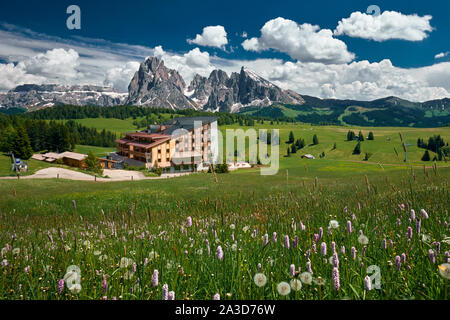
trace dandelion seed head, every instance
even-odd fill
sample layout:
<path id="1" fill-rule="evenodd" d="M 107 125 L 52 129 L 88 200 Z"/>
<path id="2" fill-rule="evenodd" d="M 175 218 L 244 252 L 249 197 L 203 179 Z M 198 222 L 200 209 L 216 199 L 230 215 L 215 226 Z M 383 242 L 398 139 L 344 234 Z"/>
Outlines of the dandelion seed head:
<path id="1" fill-rule="evenodd" d="M 261 273 L 256 273 L 254 277 L 254 282 L 256 286 L 261 287 L 265 286 L 267 282 L 267 279 L 265 275 Z"/>
<path id="2" fill-rule="evenodd" d="M 358 242 L 363 245 L 367 245 L 369 242 L 369 241 L 368 237 L 362 234 L 358 237 Z"/>
<path id="3" fill-rule="evenodd" d="M 312 283 L 313 279 L 312 274 L 309 272 L 303 272 L 300 276 L 300 280 L 305 284 L 311 285 L 310 284 Z"/>
<path id="4" fill-rule="evenodd" d="M 299 291 L 302 287 L 302 282 L 300 280 L 296 279 L 292 279 L 290 282 L 290 287 L 291 285 L 292 290 L 297 291 Z"/>
<path id="5" fill-rule="evenodd" d="M 289 294 L 290 294 L 291 290 L 290 284 L 286 282 L 280 282 L 277 286 L 277 290 L 280 295 L 285 296 Z"/>

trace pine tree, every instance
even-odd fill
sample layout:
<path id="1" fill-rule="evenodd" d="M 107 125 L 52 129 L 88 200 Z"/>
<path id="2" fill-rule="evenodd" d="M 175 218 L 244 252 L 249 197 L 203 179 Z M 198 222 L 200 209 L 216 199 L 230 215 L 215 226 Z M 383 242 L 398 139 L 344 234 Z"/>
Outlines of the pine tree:
<path id="1" fill-rule="evenodd" d="M 318 145 L 319 143 L 319 142 L 318 138 L 316 134 L 314 134 L 313 139 L 313 145 Z"/>
<path id="2" fill-rule="evenodd" d="M 32 150 L 29 138 L 24 128 L 20 126 L 16 129 L 16 132 L 11 142 L 10 148 L 16 158 L 18 158 L 26 160 L 30 158 L 33 154 L 33 150 Z"/>
<path id="3" fill-rule="evenodd" d="M 360 141 L 364 141 L 364 137 L 361 131 L 360 131 L 358 136 L 358 140 Z"/>
<path id="4" fill-rule="evenodd" d="M 296 145 L 294 144 L 292 144 L 291 149 L 291 153 L 295 154 L 297 151 Z"/>
<path id="5" fill-rule="evenodd" d="M 289 143 L 293 143 L 294 141 L 294 135 L 292 131 L 290 131 L 289 136 L 288 144 Z"/>
<path id="6" fill-rule="evenodd" d="M 369 140 L 374 140 L 374 137 L 373 132 L 369 132 L 368 139 Z"/>
<path id="7" fill-rule="evenodd" d="M 290 157 L 290 149 L 288 146 L 287 151 L 287 157 Z"/>
<path id="8" fill-rule="evenodd" d="M 361 154 L 361 145 L 359 141 L 358 143 L 355 147 L 353 151 L 353 155 L 357 155 Z"/>
<path id="9" fill-rule="evenodd" d="M 355 133 L 353 131 L 349 130 L 347 134 L 347 141 L 353 141 L 355 137 Z"/>
<path id="10" fill-rule="evenodd" d="M 85 163 L 88 169 L 89 170 L 96 173 L 100 175 L 102 175 L 103 171 L 98 159 L 92 151 L 91 149 L 88 154 L 88 156 L 85 160 Z"/>
<path id="11" fill-rule="evenodd" d="M 431 157 L 430 159 L 430 155 L 428 151 L 429 150 L 426 150 L 421 160 L 424 161 L 430 161 Z"/>

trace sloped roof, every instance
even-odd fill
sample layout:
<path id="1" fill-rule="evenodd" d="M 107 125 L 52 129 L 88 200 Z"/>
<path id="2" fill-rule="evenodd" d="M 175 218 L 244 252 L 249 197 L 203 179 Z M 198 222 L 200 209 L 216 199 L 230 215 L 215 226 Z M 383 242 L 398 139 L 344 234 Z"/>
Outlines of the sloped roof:
<path id="1" fill-rule="evenodd" d="M 172 133 L 176 130 L 180 129 L 184 129 L 188 131 L 193 131 L 195 122 L 200 122 L 203 124 L 201 125 L 209 124 L 213 122 L 217 121 L 218 117 L 184 117 L 180 118 L 176 118 L 172 120 L 165 123 L 163 124 L 169 127 L 168 128 L 164 130 L 164 134 L 172 135 Z"/>
<path id="2" fill-rule="evenodd" d="M 67 151 L 60 154 L 60 157 L 65 158 L 72 159 L 80 161 L 86 159 L 88 157 L 87 155 L 78 153 L 70 152 Z"/>

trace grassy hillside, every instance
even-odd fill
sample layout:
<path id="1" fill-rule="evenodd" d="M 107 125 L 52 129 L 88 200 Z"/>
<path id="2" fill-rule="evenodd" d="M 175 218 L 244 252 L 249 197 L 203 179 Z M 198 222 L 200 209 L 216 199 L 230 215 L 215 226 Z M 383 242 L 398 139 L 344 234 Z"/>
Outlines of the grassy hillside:
<path id="1" fill-rule="evenodd" d="M 84 154 L 88 154 L 90 150 L 91 151 L 98 157 L 102 157 L 106 156 L 106 153 L 115 151 L 116 150 L 115 148 L 101 147 L 92 146 L 80 145 L 76 145 L 74 151 L 75 152 L 81 153 Z"/>
<path id="2" fill-rule="evenodd" d="M 241 113 L 254 116 L 267 117 L 274 119 L 291 118 L 306 123 L 328 123 L 344 125 L 373 126 L 419 127 L 420 128 L 427 127 L 448 126 L 450 123 L 450 99 L 446 99 L 431 101 L 424 103 L 416 103 L 392 97 L 370 101 L 336 100 L 332 99 L 319 99 L 314 97 L 304 96 L 305 102 L 303 105 L 291 105 L 275 104 L 269 107 L 250 107 L 241 109 Z"/>
<path id="3" fill-rule="evenodd" d="M 267 122 L 264 124 L 256 124 L 255 127 L 248 127 L 242 128 L 245 130 L 253 128 L 257 130 L 262 129 L 280 129 L 280 145 L 281 165 L 290 163 L 294 166 L 301 163 L 299 159 L 302 154 L 311 154 L 318 158 L 321 153 L 325 151 L 325 159 L 343 161 L 358 162 L 363 160 L 366 152 L 373 154 L 369 162 L 385 164 L 398 164 L 403 163 L 404 158 L 404 154 L 400 139 L 399 133 L 401 133 L 407 146 L 408 154 L 408 163 L 417 164 L 424 164 L 421 160 L 424 150 L 417 147 L 417 139 L 420 138 L 427 140 L 430 136 L 440 134 L 446 142 L 450 142 L 450 127 L 430 129 L 406 128 L 399 128 L 389 127 L 381 128 L 377 127 L 325 126 L 313 126 L 305 124 L 277 124 L 271 125 Z M 361 145 L 362 151 L 360 155 L 351 155 L 357 143 L 356 141 L 346 141 L 346 137 L 348 130 L 352 130 L 357 134 L 361 130 L 366 139 L 370 131 L 374 133 L 375 140 L 371 141 L 365 140 Z M 288 144 L 284 143 L 288 140 L 290 130 L 294 133 L 295 139 L 303 138 L 308 146 L 298 151 L 289 158 L 285 158 L 287 151 Z M 222 127 L 221 132 L 225 135 L 226 129 L 236 129 L 241 128 L 237 125 Z M 319 145 L 311 145 L 314 134 L 318 135 Z M 335 142 L 337 148 L 332 150 Z M 395 153 L 394 148 L 397 150 L 399 156 Z M 430 153 L 433 159 L 435 153 Z"/>

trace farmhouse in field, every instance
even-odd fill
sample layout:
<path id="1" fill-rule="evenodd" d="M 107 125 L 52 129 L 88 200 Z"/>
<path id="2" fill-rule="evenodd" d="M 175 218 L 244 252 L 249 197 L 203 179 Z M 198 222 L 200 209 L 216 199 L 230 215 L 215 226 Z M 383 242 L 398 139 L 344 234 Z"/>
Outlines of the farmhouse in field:
<path id="1" fill-rule="evenodd" d="M 236 163 L 231 162 L 229 163 L 228 164 L 229 170 L 231 171 L 243 168 L 251 168 L 251 167 L 250 163 L 246 162 L 234 162 Z"/>
<path id="2" fill-rule="evenodd" d="M 150 125 L 147 130 L 131 133 L 127 133 L 125 137 L 120 139 L 116 140 L 118 153 L 115 155 L 110 155 L 111 159 L 119 161 L 121 156 L 124 162 L 131 160 L 142 166 L 149 168 L 173 168 L 177 167 L 187 170 L 194 170 L 201 164 L 215 162 L 218 156 L 218 150 L 217 117 L 186 117 L 182 118 L 177 118 L 160 125 Z"/>

